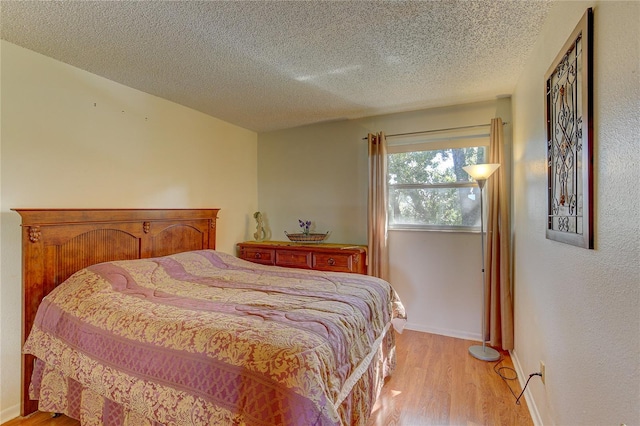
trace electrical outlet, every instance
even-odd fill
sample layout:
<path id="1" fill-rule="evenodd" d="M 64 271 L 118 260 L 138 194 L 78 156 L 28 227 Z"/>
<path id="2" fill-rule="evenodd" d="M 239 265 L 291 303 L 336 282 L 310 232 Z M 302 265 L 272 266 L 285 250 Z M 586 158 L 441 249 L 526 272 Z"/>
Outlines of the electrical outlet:
<path id="1" fill-rule="evenodd" d="M 545 366 L 544 362 L 541 359 L 540 364 L 540 371 L 542 383 L 545 384 L 546 377 Z"/>

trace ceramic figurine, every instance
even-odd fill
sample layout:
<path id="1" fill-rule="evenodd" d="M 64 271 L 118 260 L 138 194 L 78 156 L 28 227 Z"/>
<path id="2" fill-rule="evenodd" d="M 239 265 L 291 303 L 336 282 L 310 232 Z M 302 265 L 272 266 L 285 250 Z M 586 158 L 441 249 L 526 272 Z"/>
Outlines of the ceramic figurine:
<path id="1" fill-rule="evenodd" d="M 265 240 L 266 236 L 266 232 L 264 228 L 263 220 L 261 212 L 257 211 L 259 212 L 255 212 L 253 216 L 257 223 L 256 227 L 256 231 L 253 235 L 255 240 L 257 241 L 261 241 Z"/>

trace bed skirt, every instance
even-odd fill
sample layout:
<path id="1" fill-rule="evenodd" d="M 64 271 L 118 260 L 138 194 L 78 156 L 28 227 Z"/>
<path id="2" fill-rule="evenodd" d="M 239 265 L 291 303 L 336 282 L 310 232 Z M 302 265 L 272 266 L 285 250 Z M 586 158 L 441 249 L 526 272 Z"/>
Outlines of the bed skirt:
<path id="1" fill-rule="evenodd" d="M 95 392 L 41 360 L 37 358 L 29 391 L 31 399 L 38 400 L 38 410 L 45 412 L 62 413 L 72 418 L 79 420 L 82 426 L 102 425 L 107 426 L 158 426 L 162 424 L 140 411 L 149 412 L 150 406 L 142 410 L 136 410 L 136 395 L 120 395 L 119 402 L 109 399 Z M 337 409 L 342 425 L 365 425 L 386 378 L 394 371 L 396 363 L 394 328 L 389 327 L 377 346 L 372 352 L 368 367 L 364 366 L 362 375 L 353 385 Z M 242 412 L 234 412 L 221 407 L 217 407 L 206 400 L 187 408 L 190 412 L 191 425 L 252 425 L 243 417 Z M 158 407 L 151 407 L 151 411 L 158 410 L 184 410 L 177 401 L 173 401 L 174 406 L 166 406 L 158 397 Z M 185 426 L 184 420 L 165 423 L 166 425 Z M 184 419 L 184 413 L 174 417 Z M 165 412 L 164 418 L 171 417 Z"/>

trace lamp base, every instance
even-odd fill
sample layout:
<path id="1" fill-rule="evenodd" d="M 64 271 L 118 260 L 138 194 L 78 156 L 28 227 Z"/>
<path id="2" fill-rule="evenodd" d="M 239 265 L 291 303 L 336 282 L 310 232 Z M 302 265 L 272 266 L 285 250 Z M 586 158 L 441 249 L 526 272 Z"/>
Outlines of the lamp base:
<path id="1" fill-rule="evenodd" d="M 469 347 L 469 353 L 474 357 L 480 360 L 487 361 L 497 361 L 500 357 L 500 353 L 494 349 L 487 346 L 478 345 Z"/>

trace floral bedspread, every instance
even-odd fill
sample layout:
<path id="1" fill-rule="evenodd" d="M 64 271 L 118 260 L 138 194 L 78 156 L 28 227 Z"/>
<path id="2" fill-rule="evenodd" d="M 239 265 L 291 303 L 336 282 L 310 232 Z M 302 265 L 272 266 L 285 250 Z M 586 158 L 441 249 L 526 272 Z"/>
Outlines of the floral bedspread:
<path id="1" fill-rule="evenodd" d="M 23 351 L 38 358 L 30 390 L 32 398 L 39 399 L 40 410 L 65 412 L 87 424 L 142 424 L 195 425 L 232 424 L 263 425 L 331 425 L 364 424 L 383 381 L 395 365 L 392 323 L 401 331 L 405 311 L 397 295 L 387 282 L 370 276 L 271 267 L 250 263 L 218 251 L 203 250 L 150 259 L 102 263 L 79 271 L 44 298 Z"/>

